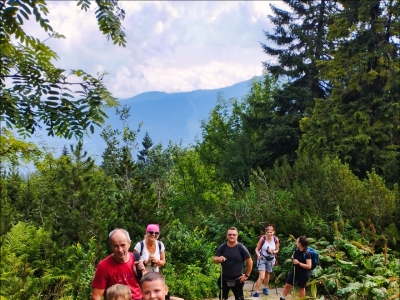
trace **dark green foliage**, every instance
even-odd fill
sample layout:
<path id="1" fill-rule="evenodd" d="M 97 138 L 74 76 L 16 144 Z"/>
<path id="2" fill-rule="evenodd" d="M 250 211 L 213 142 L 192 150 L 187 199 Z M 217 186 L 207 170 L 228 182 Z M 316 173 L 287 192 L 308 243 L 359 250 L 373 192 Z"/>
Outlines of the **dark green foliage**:
<path id="1" fill-rule="evenodd" d="M 166 223 L 169 217 L 168 211 L 159 205 L 156 199 L 154 191 L 151 186 L 151 182 L 139 168 L 134 159 L 133 151 L 136 150 L 136 136 L 140 128 L 136 131 L 130 129 L 127 122 L 129 115 L 130 108 L 125 106 L 116 109 L 124 128 L 122 133 L 118 130 L 114 130 L 108 125 L 101 134 L 105 141 L 107 146 L 102 156 L 103 158 L 102 167 L 112 183 L 110 192 L 112 193 L 115 210 L 111 215 L 107 217 L 109 221 L 108 226 L 109 232 L 115 228 L 125 228 L 130 234 L 133 240 L 141 240 L 143 236 L 145 227 L 149 223 L 157 223 L 161 224 Z"/>
<path id="2" fill-rule="evenodd" d="M 203 135 L 197 146 L 182 149 L 177 145 L 154 145 L 147 134 L 139 151 L 136 139 L 140 126 L 135 131 L 129 128 L 129 107 L 117 108 L 124 128 L 122 132 L 106 127 L 101 134 L 107 145 L 99 168 L 84 150 L 82 141 L 56 159 L 49 153 L 42 159 L 36 147 L 17 139 L 7 130 L 0 131 L 1 176 L 0 180 L 1 222 L 1 295 L 8 299 L 88 299 L 96 264 L 108 254 L 108 231 L 121 226 L 130 232 L 133 244 L 142 239 L 147 223 L 159 223 L 167 252 L 167 266 L 163 270 L 172 294 L 191 300 L 216 297 L 219 288 L 216 283 L 220 270 L 211 260 L 217 247 L 226 240 L 226 231 L 231 225 L 239 228 L 239 239 L 253 255 L 260 234 L 269 223 L 273 223 L 281 243 L 275 280 L 281 284 L 292 266 L 290 258 L 296 236 L 307 235 L 312 246 L 320 252 L 320 264 L 313 272 L 308 291 L 314 299 L 331 298 L 350 299 L 395 299 L 398 292 L 399 270 L 398 248 L 400 227 L 399 160 L 399 56 L 398 39 L 399 1 L 287 1 L 292 13 L 273 8 L 274 34 L 266 33 L 267 39 L 276 43 L 279 50 L 263 44 L 264 50 L 278 60 L 265 65 L 270 74 L 253 81 L 243 101 L 218 99 L 218 104 L 202 124 Z M 64 79 L 64 71 L 56 69 L 49 61 L 56 55 L 42 43 L 24 35 L 19 23 L 32 8 L 43 28 L 56 38 L 62 37 L 51 29 L 43 16 L 47 13 L 45 2 L 7 1 L 1 8 L 2 22 L 9 22 L 0 31 L 2 57 L 2 75 L 10 76 L 14 67 L 17 71 L 12 88 L 2 89 L 2 116 L 13 128 L 32 132 L 43 117 L 49 133 L 68 137 L 81 134 L 93 124 L 101 123 L 104 115 L 100 106 L 103 100 L 114 101 L 100 82 L 79 70 L 72 73 L 85 78 L 81 90 L 86 94 L 75 102 L 79 107 L 69 106 L 70 90 L 62 91 L 58 83 Z M 118 9 L 117 1 L 95 1 L 99 8 L 96 12 L 101 30 L 116 43 L 124 43 L 119 21 L 125 13 Z M 21 158 L 34 158 L 37 170 L 27 178 L 20 175 L 17 166 Z M 47 55 L 40 63 L 34 49 L 39 49 Z M 44 96 L 48 97 L 34 113 L 31 109 Z M 77 5 L 86 10 L 91 1 L 81 0 Z M 304 133 L 298 150 L 300 118 Z M 22 43 L 17 45 L 10 43 L 11 34 Z M 251 279 L 256 279 L 258 271 L 254 268 Z"/>
<path id="3" fill-rule="evenodd" d="M 244 109 L 245 104 L 233 99 L 226 101 L 219 97 L 217 106 L 211 112 L 208 120 L 203 122 L 201 126 L 203 131 L 203 141 L 200 142 L 196 150 L 200 155 L 201 160 L 206 164 L 215 167 L 216 179 L 222 182 L 230 184 L 234 190 L 241 190 L 248 187 L 249 182 L 251 155 L 251 138 L 245 130 L 241 115 Z"/>
<path id="4" fill-rule="evenodd" d="M 148 160 L 149 151 L 150 149 L 153 145 L 153 143 L 150 137 L 147 132 L 146 132 L 142 142 L 143 149 L 141 150 L 139 150 L 139 154 L 137 155 L 139 163 L 146 164 Z"/>
<path id="5" fill-rule="evenodd" d="M 277 158 L 285 156 L 289 163 L 293 163 L 296 157 L 296 152 L 301 136 L 299 124 L 300 119 L 306 115 L 310 114 L 314 104 L 314 98 L 326 99 L 330 92 L 330 85 L 328 81 L 323 81 L 318 78 L 319 72 L 315 63 L 319 60 L 329 60 L 328 51 L 334 44 L 326 39 L 326 35 L 332 14 L 335 10 L 335 3 L 331 1 L 300 1 L 286 0 L 284 1 L 292 10 L 286 11 L 278 8 L 272 3 L 270 4 L 273 14 L 268 16 L 274 27 L 274 33 L 265 32 L 265 36 L 269 44 L 262 44 L 264 52 L 276 60 L 271 59 L 264 63 L 265 68 L 270 74 L 283 83 L 274 94 L 271 104 L 265 105 L 264 110 L 269 114 L 273 113 L 273 118 L 259 122 L 259 130 L 265 129 L 267 133 L 259 138 L 258 165 L 262 168 L 271 167 Z M 270 46 L 270 42 L 278 47 Z"/>
<path id="6" fill-rule="evenodd" d="M 219 275 L 219 271 L 218 266 L 211 262 L 216 249 L 216 245 L 207 241 L 204 237 L 207 231 L 198 229 L 190 230 L 183 224 L 177 221 L 173 221 L 167 228 L 167 236 L 164 240 L 167 246 L 167 261 L 172 262 L 167 264 L 167 267 L 162 270 L 167 279 L 167 285 L 169 286 L 171 294 L 180 296 L 186 299 L 198 299 L 215 297 L 218 292 L 217 279 Z M 196 282 L 195 286 L 192 282 Z"/>
<path id="7" fill-rule="evenodd" d="M 312 116 L 305 118 L 301 121 L 301 126 L 304 133 L 300 147 L 302 152 L 320 157 L 327 156 L 338 156 L 342 162 L 348 163 L 352 171 L 360 178 L 366 178 L 374 169 L 377 174 L 382 176 L 389 187 L 400 182 L 400 141 L 399 70 L 399 49 L 398 45 L 399 33 L 399 1 L 364 1 L 359 3 L 352 1 L 339 1 L 344 8 L 336 15 L 334 21 L 330 26 L 328 36 L 337 45 L 329 51 L 333 58 L 329 61 L 320 61 L 321 77 L 332 83 L 333 89 L 328 101 L 322 100 L 317 100 Z"/>

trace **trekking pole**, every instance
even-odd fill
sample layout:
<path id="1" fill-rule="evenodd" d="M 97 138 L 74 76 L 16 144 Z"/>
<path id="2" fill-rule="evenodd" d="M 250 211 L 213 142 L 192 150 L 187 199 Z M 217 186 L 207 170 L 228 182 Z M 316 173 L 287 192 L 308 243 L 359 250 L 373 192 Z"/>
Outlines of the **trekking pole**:
<path id="1" fill-rule="evenodd" d="M 258 282 L 258 277 L 256 281 L 255 282 L 253 278 L 253 286 L 250 292 L 250 296 L 251 298 L 254 292 L 254 286 L 256 282 L 257 280 Z M 258 270 L 259 265 L 259 261 L 257 256 L 256 255 L 257 269 Z"/>
<path id="2" fill-rule="evenodd" d="M 274 284 L 276 291 L 276 295 L 279 296 L 277 289 L 276 280 L 276 275 L 274 270 L 273 272 Z"/>
<path id="3" fill-rule="evenodd" d="M 293 290 L 292 288 L 293 296 L 292 294 L 293 298 L 294 300 L 295 298 L 295 286 L 294 288 L 295 282 L 295 265 L 293 265 Z"/>
<path id="4" fill-rule="evenodd" d="M 220 300 L 223 300 L 223 294 L 222 296 L 223 289 L 223 285 L 222 281 L 223 283 L 222 266 L 222 262 L 220 265 L 221 274 L 220 275 L 220 281 L 221 279 L 220 284 L 220 290 L 221 288 L 220 293 Z"/>

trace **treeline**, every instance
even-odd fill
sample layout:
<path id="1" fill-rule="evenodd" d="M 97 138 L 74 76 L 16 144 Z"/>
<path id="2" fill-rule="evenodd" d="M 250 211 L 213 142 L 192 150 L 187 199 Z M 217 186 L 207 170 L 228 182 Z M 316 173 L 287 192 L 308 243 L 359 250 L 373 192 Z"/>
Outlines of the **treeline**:
<path id="1" fill-rule="evenodd" d="M 140 142 L 129 124 L 129 107 L 116 109 L 125 128 L 121 131 L 105 126 L 101 135 L 107 144 L 99 165 L 85 152 L 82 140 L 75 146 L 65 147 L 61 156 L 57 157 L 17 138 L 3 128 L 1 136 L 2 171 L 1 176 L 1 246 L 2 250 L 0 295 L 6 299 L 88 299 L 95 265 L 109 253 L 107 237 L 112 228 L 123 227 L 129 231 L 134 242 L 141 240 L 147 223 L 160 223 L 161 237 L 167 246 L 167 267 L 163 270 L 173 294 L 189 299 L 201 299 L 217 296 L 216 280 L 220 269 L 210 261 L 217 246 L 224 241 L 227 227 L 238 226 L 241 240 L 252 251 L 265 226 L 273 222 L 282 243 L 276 279 L 281 283 L 290 265 L 286 261 L 293 247 L 292 237 L 304 234 L 312 238 L 312 244 L 321 252 L 321 265 L 317 268 L 310 292 L 321 295 L 335 295 L 343 299 L 397 299 L 400 264 L 398 256 L 400 221 L 400 146 L 399 1 L 285 1 L 292 10 L 284 11 L 271 4 L 274 33 L 265 32 L 267 43 L 261 46 L 272 59 L 264 63 L 266 71 L 261 79 L 253 81 L 244 99 L 220 99 L 203 124 L 201 140 L 189 147 L 154 145 L 149 134 Z M 27 178 L 20 175 L 18 166 L 25 160 L 34 161 L 37 170 Z"/>

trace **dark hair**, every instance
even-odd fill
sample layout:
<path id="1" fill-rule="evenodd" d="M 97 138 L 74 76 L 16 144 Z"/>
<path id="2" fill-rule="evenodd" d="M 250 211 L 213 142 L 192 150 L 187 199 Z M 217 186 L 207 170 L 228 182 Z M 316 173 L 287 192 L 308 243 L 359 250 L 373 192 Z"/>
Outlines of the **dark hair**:
<path id="1" fill-rule="evenodd" d="M 141 278 L 140 283 L 140 287 L 142 287 L 143 283 L 146 282 L 151 282 L 159 280 L 163 283 L 165 284 L 165 280 L 164 276 L 160 273 L 155 271 L 149 271 Z"/>
<path id="2" fill-rule="evenodd" d="M 304 236 L 299 236 L 298 238 L 298 242 L 306 249 L 309 243 L 307 238 Z"/>

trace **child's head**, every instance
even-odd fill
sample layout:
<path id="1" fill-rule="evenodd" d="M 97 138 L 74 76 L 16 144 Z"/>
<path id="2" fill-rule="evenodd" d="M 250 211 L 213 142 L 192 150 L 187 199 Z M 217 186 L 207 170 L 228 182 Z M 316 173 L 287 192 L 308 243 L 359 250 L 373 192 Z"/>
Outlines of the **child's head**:
<path id="1" fill-rule="evenodd" d="M 165 300 L 165 296 L 167 295 L 168 291 L 168 287 L 165 283 L 165 279 L 164 279 L 163 275 L 158 272 L 152 271 L 151 271 L 147 273 L 141 278 L 140 283 L 142 294 L 143 300 L 147 300 L 156 298 L 156 300 Z"/>
<path id="2" fill-rule="evenodd" d="M 106 299 L 109 300 L 131 300 L 132 298 L 132 296 L 131 291 L 129 286 L 120 284 L 115 284 L 108 288 L 106 294 Z"/>

